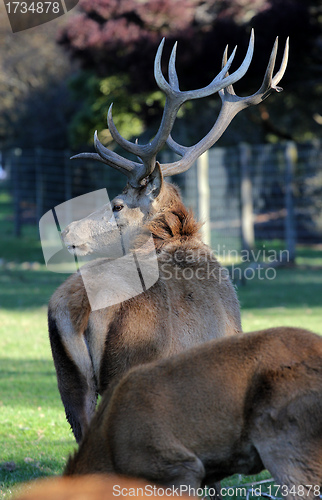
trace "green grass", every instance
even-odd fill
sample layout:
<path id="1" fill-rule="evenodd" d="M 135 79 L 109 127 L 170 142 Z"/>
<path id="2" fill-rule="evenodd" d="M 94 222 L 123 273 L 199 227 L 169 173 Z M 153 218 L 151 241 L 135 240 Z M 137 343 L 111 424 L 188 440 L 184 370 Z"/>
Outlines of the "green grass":
<path id="1" fill-rule="evenodd" d="M 68 455 L 76 446 L 66 421 L 56 382 L 56 378 L 47 334 L 46 309 L 49 297 L 66 276 L 48 272 L 44 266 L 36 228 L 24 227 L 22 238 L 17 240 L 12 234 L 12 226 L 10 200 L 6 194 L 0 194 L 0 230 L 2 235 L 0 259 L 0 500 L 11 498 L 12 494 L 23 482 L 40 477 L 61 474 Z M 246 281 L 245 286 L 240 286 L 238 292 L 241 304 L 243 325 L 245 331 L 273 326 L 284 325 L 307 327 L 322 334 L 322 253 L 319 249 L 300 248 L 298 254 L 299 268 L 283 268 L 275 270 L 277 274 L 274 280 L 261 280 L 257 278 Z M 254 479 L 236 477 L 225 480 L 224 485 L 237 485 Z M 255 479 L 268 477 L 266 471 Z"/>
<path id="2" fill-rule="evenodd" d="M 21 483 L 37 478 L 61 473 L 68 455 L 76 446 L 65 418 L 57 387 L 56 377 L 48 338 L 46 313 L 49 297 L 66 276 L 48 272 L 44 265 L 37 227 L 24 226 L 21 238 L 17 239 L 13 235 L 10 199 L 6 193 L 0 193 L 0 230 L 2 235 L 0 257 L 0 499 L 8 499 Z"/>
<path id="3" fill-rule="evenodd" d="M 1 308 L 0 317 L 0 422 L 0 498 L 9 498 L 14 485 L 38 477 L 61 473 L 68 453 L 73 449 L 74 443 L 63 413 L 56 382 L 56 378 L 46 331 L 46 309 L 44 305 L 33 308 L 14 307 L 12 301 L 25 303 L 26 289 L 20 299 L 12 297 L 11 308 Z"/>
<path id="4" fill-rule="evenodd" d="M 288 326 L 305 327 L 322 334 L 322 267 L 319 269 L 312 269 L 308 268 L 304 270 L 295 268 L 282 268 L 276 270 L 276 278 L 270 281 L 268 280 L 261 281 L 257 280 L 247 282 L 246 286 L 240 288 L 238 293 L 241 305 L 242 312 L 243 328 L 246 331 L 253 329 L 265 328 L 269 326 Z"/>
<path id="5" fill-rule="evenodd" d="M 47 332 L 46 315 L 46 304 L 50 295 L 58 283 L 57 275 L 51 275 L 43 270 L 35 271 L 21 270 L 3 270 L 0 275 L 0 396 L 0 499 L 10 498 L 13 490 L 21 483 L 39 477 L 61 473 L 67 457 L 75 445 L 65 418 L 57 387 L 55 372 L 52 360 Z"/>

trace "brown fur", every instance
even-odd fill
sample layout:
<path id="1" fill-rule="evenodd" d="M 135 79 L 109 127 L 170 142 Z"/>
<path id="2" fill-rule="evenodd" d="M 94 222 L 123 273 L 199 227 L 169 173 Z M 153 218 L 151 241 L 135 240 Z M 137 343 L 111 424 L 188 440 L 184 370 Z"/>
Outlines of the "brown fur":
<path id="1" fill-rule="evenodd" d="M 77 272 L 68 278 L 63 285 L 59 287 L 55 294 L 55 299 L 60 302 L 62 300 L 67 300 L 68 308 L 70 312 L 70 318 L 76 332 L 84 332 L 88 323 L 88 320 L 91 309 L 81 275 Z M 66 296 L 65 288 L 68 288 L 68 296 Z"/>
<path id="2" fill-rule="evenodd" d="M 200 240 L 199 225 L 182 203 L 178 190 L 172 185 L 164 184 L 160 194 L 150 208 L 150 212 L 145 219 L 145 226 L 140 238 L 149 230 L 153 235 L 157 252 L 160 275 L 159 280 L 145 292 L 121 303 L 91 313 L 80 273 L 71 276 L 54 294 L 49 303 L 49 331 L 59 388 L 66 412 L 77 441 L 81 440 L 83 432 L 91 418 L 95 409 L 97 393 L 102 394 L 113 380 L 120 377 L 132 366 L 174 354 L 215 337 L 235 334 L 241 331 L 239 306 L 234 287 L 209 248 Z M 108 284 L 113 292 L 113 278 Z M 140 246 L 136 239 L 135 248 Z M 124 196 L 129 196 L 127 189 Z"/>
<path id="3" fill-rule="evenodd" d="M 154 499 L 161 498 L 175 498 L 171 495 L 165 495 L 159 490 L 154 490 L 152 486 L 143 481 L 114 476 L 94 475 L 96 476 L 88 476 L 68 478 L 67 477 L 46 479 L 37 481 L 24 485 L 23 490 L 14 500 L 114 500 L 119 496 L 121 498 L 134 496 L 139 499 L 144 498 L 150 498 Z M 156 491 L 157 494 L 150 493 Z"/>
<path id="4" fill-rule="evenodd" d="M 267 467 L 278 484 L 288 487 L 303 485 L 322 485 L 322 338 L 305 330 L 293 328 L 274 328 L 267 330 L 211 341 L 171 358 L 132 369 L 119 383 L 112 394 L 104 396 L 85 437 L 74 457 L 70 458 L 65 471 L 66 475 L 100 472 L 111 472 L 139 477 L 164 485 L 188 485 L 194 488 L 220 480 L 234 473 L 255 474 Z M 313 498 L 313 492 L 305 490 L 305 498 Z"/>
<path id="5" fill-rule="evenodd" d="M 159 214 L 146 225 L 146 230 L 152 234 L 155 242 L 156 249 L 159 250 L 171 240 L 172 243 L 180 243 L 190 238 L 196 238 L 200 239 L 199 231 L 201 224 L 196 222 L 192 213 L 192 212 L 186 209 L 183 204 L 179 203 L 170 210 Z"/>

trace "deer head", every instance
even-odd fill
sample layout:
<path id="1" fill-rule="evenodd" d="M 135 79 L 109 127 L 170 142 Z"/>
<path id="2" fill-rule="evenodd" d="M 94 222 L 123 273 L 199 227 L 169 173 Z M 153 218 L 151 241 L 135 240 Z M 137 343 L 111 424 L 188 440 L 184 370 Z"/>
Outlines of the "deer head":
<path id="1" fill-rule="evenodd" d="M 252 59 L 254 47 L 254 34 L 252 30 L 246 55 L 240 67 L 230 75 L 229 70 L 236 52 L 236 47 L 227 61 L 228 46 L 226 48 L 223 57 L 221 70 L 207 87 L 191 91 L 180 91 L 178 78 L 175 67 L 176 55 L 176 44 L 174 45 L 169 61 L 168 74 L 169 82 L 165 78 L 161 70 L 161 60 L 164 43 L 163 39 L 156 54 L 154 66 L 155 77 L 158 87 L 167 95 L 160 127 L 152 141 L 143 145 L 131 142 L 122 137 L 117 130 L 112 117 L 112 105 L 110 106 L 107 117 L 108 127 L 113 138 L 122 148 L 138 157 L 138 162 L 127 159 L 103 146 L 95 133 L 94 142 L 96 153 L 82 153 L 71 158 L 91 158 L 102 162 L 120 171 L 127 176 L 128 182 L 123 192 L 112 201 L 112 215 L 110 207 L 103 207 L 82 220 L 70 224 L 62 233 L 62 239 L 71 252 L 81 255 L 92 253 L 112 245 L 121 232 L 123 239 L 123 251 L 130 246 L 146 222 L 161 210 L 165 210 L 179 195 L 174 187 L 163 181 L 163 177 L 177 174 L 186 171 L 198 157 L 211 147 L 221 136 L 237 113 L 246 107 L 260 103 L 274 91 L 281 92 L 281 88 L 277 86 L 284 74 L 288 59 L 288 39 L 286 43 L 280 70 L 273 76 L 278 43 L 276 38 L 261 88 L 254 94 L 246 97 L 240 97 L 235 94 L 233 84 L 244 76 L 248 69 Z M 183 146 L 174 141 L 170 134 L 179 109 L 185 101 L 209 96 L 218 92 L 222 102 L 221 111 L 214 125 L 207 135 L 196 144 L 190 147 Z M 180 160 L 166 164 L 161 164 L 156 161 L 156 157 L 165 144 L 176 153 L 181 156 Z"/>

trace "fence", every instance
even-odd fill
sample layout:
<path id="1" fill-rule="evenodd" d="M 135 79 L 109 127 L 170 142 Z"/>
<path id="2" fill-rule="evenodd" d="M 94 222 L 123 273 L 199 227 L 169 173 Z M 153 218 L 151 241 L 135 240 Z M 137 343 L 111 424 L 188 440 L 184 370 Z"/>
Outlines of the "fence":
<path id="1" fill-rule="evenodd" d="M 295 248 L 297 243 L 315 244 L 322 243 L 322 145 L 320 141 L 301 144 L 292 143 L 259 145 L 252 146 L 244 144 L 229 148 L 213 148 L 206 153 L 206 157 L 199 159 L 196 167 L 189 170 L 180 181 L 186 202 L 191 206 L 200 219 L 208 221 L 204 227 L 204 238 L 217 252 L 233 249 L 240 250 L 253 248 L 255 240 L 270 241 L 278 240 L 283 242 L 291 260 L 295 257 Z"/>
<path id="2" fill-rule="evenodd" d="M 124 187 L 124 179 L 114 170 L 94 161 L 70 160 L 71 153 L 69 151 L 45 150 L 40 148 L 34 149 L 24 149 L 17 148 L 10 150 L 2 151 L 2 161 L 13 197 L 14 205 L 14 228 L 16 237 L 20 235 L 22 226 L 26 224 L 37 224 L 43 214 L 59 204 L 83 194 L 106 187 L 111 199 Z"/>
<path id="3" fill-rule="evenodd" d="M 317 141 L 303 144 L 288 143 L 249 146 L 244 144 L 229 148 L 213 148 L 200 158 L 191 169 L 173 179 L 181 188 L 185 203 L 192 208 L 199 219 L 205 221 L 203 232 L 204 239 L 219 253 L 233 249 L 239 251 L 252 248 L 256 240 L 283 242 L 289 253 L 290 259 L 294 259 L 296 243 L 322 244 L 322 143 Z M 70 152 L 42 150 L 25 150 L 16 149 L 3 152 L 2 161 L 13 191 L 15 232 L 18 236 L 23 225 L 29 223 L 36 224 L 43 214 L 58 204 L 82 194 L 106 187 L 111 200 L 124 186 L 125 178 L 113 169 L 95 161 L 69 160 Z M 172 153 L 164 152 L 163 162 L 171 161 Z"/>

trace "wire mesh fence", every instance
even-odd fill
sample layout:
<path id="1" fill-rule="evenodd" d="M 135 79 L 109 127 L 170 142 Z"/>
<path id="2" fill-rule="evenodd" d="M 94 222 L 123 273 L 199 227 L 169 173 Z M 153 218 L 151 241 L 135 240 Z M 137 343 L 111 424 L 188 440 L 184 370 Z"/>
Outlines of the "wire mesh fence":
<path id="1" fill-rule="evenodd" d="M 111 200 L 124 187 L 124 179 L 114 170 L 94 161 L 70 160 L 70 151 L 45 150 L 40 148 L 34 149 L 24 149 L 16 148 L 2 152 L 2 162 L 6 177 L 6 181 L 13 195 L 14 209 L 14 225 L 16 237 L 20 235 L 22 226 L 26 224 L 38 224 L 42 215 L 56 206 L 66 201 L 86 193 L 103 188 L 107 188 Z"/>
<path id="2" fill-rule="evenodd" d="M 322 145 L 320 141 L 302 144 L 291 143 L 256 145 L 252 146 L 244 144 L 228 148 L 213 148 L 200 159 L 188 171 L 173 178 L 181 189 L 184 201 L 205 224 L 203 230 L 204 239 L 220 254 L 233 251 L 239 252 L 251 249 L 256 242 L 264 241 L 271 242 L 278 241 L 289 251 L 290 260 L 294 258 L 297 244 L 322 244 Z M 2 178 L 6 177 L 13 195 L 15 234 L 19 235 L 23 224 L 37 224 L 42 215 L 61 203 L 83 194 L 106 187 L 110 200 L 124 188 L 125 178 L 115 170 L 92 160 L 70 160 L 71 152 L 39 149 L 21 150 L 17 149 L 2 151 Z M 162 161 L 171 161 L 171 152 L 165 152 Z"/>
<path id="3" fill-rule="evenodd" d="M 180 179 L 185 200 L 190 205 L 201 220 L 209 220 L 206 231 L 208 240 L 214 249 L 218 249 L 218 253 L 233 250 L 239 251 L 252 249 L 256 242 L 279 242 L 288 250 L 290 261 L 295 257 L 296 244 L 322 244 L 322 145 L 320 141 L 303 144 L 296 144 L 291 142 L 280 144 L 251 145 L 243 144 L 229 148 L 213 148 L 208 152 L 205 169 L 195 167 L 190 170 Z M 198 187 L 209 184 L 208 200 L 204 201 L 205 192 Z"/>

